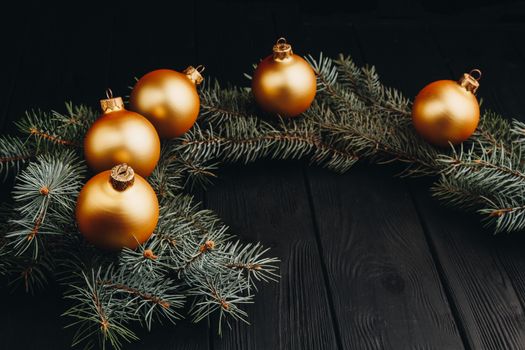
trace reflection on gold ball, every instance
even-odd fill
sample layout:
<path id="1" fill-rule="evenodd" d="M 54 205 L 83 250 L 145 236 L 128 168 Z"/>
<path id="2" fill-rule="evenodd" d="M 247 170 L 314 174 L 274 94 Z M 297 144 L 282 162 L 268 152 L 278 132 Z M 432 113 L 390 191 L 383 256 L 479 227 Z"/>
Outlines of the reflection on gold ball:
<path id="1" fill-rule="evenodd" d="M 133 167 L 137 173 L 143 176 L 149 176 L 154 169 L 160 157 L 160 140 L 154 127 L 146 118 L 134 112 L 124 109 L 121 98 L 111 98 L 100 102 L 105 112 L 95 122 L 87 132 L 84 142 L 84 154 L 89 167 L 96 172 L 107 170 L 120 163 L 126 163 Z M 111 106 L 107 107 L 109 102 Z"/>
<path id="2" fill-rule="evenodd" d="M 145 116 L 155 127 L 161 138 L 171 138 L 180 136 L 190 129 L 193 125 L 198 117 L 200 105 L 200 99 L 196 88 L 196 84 L 189 75 L 166 69 L 159 69 L 151 72 L 143 76 L 136 84 L 130 96 L 131 109 Z"/>
<path id="3" fill-rule="evenodd" d="M 413 124 L 418 133 L 429 142 L 435 145 L 442 146 L 447 146 L 450 142 L 457 145 L 470 137 L 477 127 L 479 120 L 480 111 L 478 102 L 473 92 L 460 85 L 459 83 L 451 80 L 439 80 L 428 85 L 420 91 L 415 100 L 412 109 L 412 116 Z"/>
<path id="4" fill-rule="evenodd" d="M 254 73 L 252 81 L 252 90 L 256 100 L 260 107 L 265 110 L 272 113 L 276 113 L 284 117 L 292 117 L 300 114 L 309 108 L 316 94 L 316 76 L 311 66 L 304 59 L 297 55 L 293 54 L 291 47 L 282 37 L 273 48 L 274 53 L 263 60 L 259 63 Z"/>
<path id="5" fill-rule="evenodd" d="M 111 249 L 120 249 L 124 247 L 134 249 L 146 241 L 151 235 L 157 224 L 159 213 L 159 207 L 156 194 L 146 180 L 139 175 L 132 173 L 133 179 L 126 189 L 117 187 L 112 179 L 112 170 L 107 170 L 96 175 L 87 182 L 82 189 L 77 200 L 76 209 L 76 218 L 79 230 L 87 240 L 100 248 Z"/>

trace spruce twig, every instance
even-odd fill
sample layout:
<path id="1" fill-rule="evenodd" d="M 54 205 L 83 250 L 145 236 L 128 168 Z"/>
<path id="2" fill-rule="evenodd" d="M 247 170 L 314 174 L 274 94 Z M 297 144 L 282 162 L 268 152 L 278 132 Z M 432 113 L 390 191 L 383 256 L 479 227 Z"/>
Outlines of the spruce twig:
<path id="1" fill-rule="evenodd" d="M 76 227 L 73 214 L 76 196 L 86 179 L 79 141 L 99 114 L 92 109 L 67 103 L 65 113 L 29 111 L 18 124 L 22 136 L 0 136 L 0 173 L 16 175 L 11 205 L 0 217 L 0 274 L 13 270 L 26 289 L 41 288 L 48 277 L 54 274 L 67 288 L 65 296 L 73 305 L 64 313 L 78 330 L 72 343 L 120 349 L 125 343 L 138 339 L 131 326 L 138 323 L 149 329 L 156 323 L 175 322 L 180 316 L 179 312 L 187 301 L 190 314 L 195 322 L 208 318 L 217 311 L 220 331 L 233 320 L 248 321 L 242 305 L 253 302 L 258 283 L 278 280 L 278 259 L 267 256 L 268 250 L 259 244 L 244 244 L 236 241 L 225 224 L 212 212 L 201 208 L 184 190 L 195 184 L 206 184 L 221 163 L 234 162 L 248 163 L 262 158 L 285 159 L 303 159 L 338 172 L 348 171 L 360 158 L 380 164 L 395 162 L 404 165 L 403 176 L 429 175 L 438 178 L 432 190 L 434 195 L 449 204 L 478 212 L 499 232 L 524 230 L 525 226 L 525 166 L 522 143 L 525 138 L 525 124 L 517 122 L 510 123 L 492 112 L 485 112 L 476 133 L 461 146 L 437 149 L 420 138 L 413 128 L 410 119 L 411 101 L 398 91 L 383 85 L 373 67 L 357 67 L 350 57 L 340 56 L 334 60 L 321 55 L 318 59 L 308 58 L 318 77 L 318 95 L 311 108 L 299 117 L 286 120 L 260 113 L 248 88 L 222 87 L 216 82 L 206 84 L 201 91 L 201 115 L 193 129 L 178 139 L 163 143 L 160 161 L 148 180 L 159 197 L 161 215 L 153 236 L 138 249 L 109 253 L 100 251 L 83 240 Z"/>

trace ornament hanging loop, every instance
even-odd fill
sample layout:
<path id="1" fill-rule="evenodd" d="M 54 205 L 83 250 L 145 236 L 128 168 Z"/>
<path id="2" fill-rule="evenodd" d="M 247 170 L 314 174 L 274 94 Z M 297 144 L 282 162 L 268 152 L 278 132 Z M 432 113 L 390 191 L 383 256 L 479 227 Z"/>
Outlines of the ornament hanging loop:
<path id="1" fill-rule="evenodd" d="M 479 87 L 479 81 L 481 78 L 482 74 L 480 70 L 478 69 L 473 69 L 468 73 L 464 73 L 462 77 L 458 80 L 458 84 L 463 87 L 468 91 L 474 94 L 475 94 L 477 90 Z"/>
<path id="2" fill-rule="evenodd" d="M 481 80 L 482 74 L 481 70 L 477 69 L 473 69 L 468 73 L 477 81 Z"/>
<path id="3" fill-rule="evenodd" d="M 286 40 L 283 36 L 277 40 L 275 45 L 273 47 L 273 56 L 274 60 L 279 61 L 285 60 L 289 58 L 293 55 L 292 47 L 291 46 Z"/>
<path id="4" fill-rule="evenodd" d="M 202 65 L 199 65 L 196 67 L 195 68 L 197 71 L 198 72 L 202 74 L 205 70 L 205 66 L 201 64 Z"/>
<path id="5" fill-rule="evenodd" d="M 112 99 L 113 97 L 113 93 L 111 89 L 112 88 L 107 88 L 106 91 L 106 95 L 107 99 Z"/>
<path id="6" fill-rule="evenodd" d="M 129 187 L 133 185 L 135 176 L 134 175 L 134 171 L 132 167 L 125 163 L 117 165 L 112 168 L 110 177 L 113 188 L 118 191 L 124 191 Z"/>

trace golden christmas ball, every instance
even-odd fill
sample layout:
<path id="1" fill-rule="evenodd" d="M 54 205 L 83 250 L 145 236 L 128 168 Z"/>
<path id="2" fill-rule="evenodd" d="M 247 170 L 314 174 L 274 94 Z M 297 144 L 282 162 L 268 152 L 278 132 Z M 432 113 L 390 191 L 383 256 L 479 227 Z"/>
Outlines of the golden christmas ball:
<path id="1" fill-rule="evenodd" d="M 273 54 L 262 60 L 258 65 L 254 73 L 252 81 L 252 90 L 256 100 L 262 109 L 272 113 L 276 113 L 284 117 L 293 117 L 298 115 L 307 110 L 314 99 L 316 92 L 316 76 L 311 66 L 300 56 L 293 54 L 291 45 L 287 43 L 284 38 L 280 38 L 273 48 Z"/>
<path id="2" fill-rule="evenodd" d="M 203 79 L 201 73 L 203 69 L 201 65 L 196 68 L 190 66 L 181 73 L 173 70 L 165 69 L 156 70 L 146 74 L 138 81 L 132 91 L 130 99 L 131 109 L 145 116 L 155 127 L 161 138 L 171 138 L 180 136 L 189 130 L 193 125 L 198 117 L 200 106 L 200 99 L 196 87 Z"/>
<path id="3" fill-rule="evenodd" d="M 107 170 L 120 163 L 126 163 L 133 167 L 135 172 L 145 177 L 149 176 L 154 169 L 160 157 L 160 139 L 153 125 L 145 118 L 137 113 L 125 109 L 121 97 L 113 98 L 111 90 L 108 90 L 108 98 L 100 101 L 103 113 L 93 124 L 88 131 L 84 140 L 84 154 L 89 167 L 96 172 Z"/>
<path id="4" fill-rule="evenodd" d="M 146 242 L 153 232 L 157 224 L 159 213 L 159 206 L 156 194 L 147 181 L 139 175 L 134 173 L 133 168 L 125 164 L 120 164 L 109 170 L 101 172 L 90 179 L 83 187 L 78 197 L 76 207 L 76 218 L 79 230 L 86 239 L 97 247 L 116 250 L 125 247 L 133 249 Z"/>
<path id="5" fill-rule="evenodd" d="M 449 142 L 455 145 L 460 143 L 469 138 L 476 129 L 479 121 L 480 111 L 478 101 L 475 94 L 479 86 L 479 80 L 481 76 L 481 72 L 476 69 L 463 75 L 458 82 L 450 80 L 442 80 L 436 81 L 428 85 L 421 90 L 415 99 L 412 109 L 412 118 L 414 127 L 422 137 L 432 144 L 439 146 L 448 146 Z"/>

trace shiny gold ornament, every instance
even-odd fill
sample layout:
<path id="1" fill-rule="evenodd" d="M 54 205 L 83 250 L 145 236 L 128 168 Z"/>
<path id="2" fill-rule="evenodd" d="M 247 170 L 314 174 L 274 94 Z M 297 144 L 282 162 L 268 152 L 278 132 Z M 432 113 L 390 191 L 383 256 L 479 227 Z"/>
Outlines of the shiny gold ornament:
<path id="1" fill-rule="evenodd" d="M 156 194 L 145 179 L 133 171 L 132 167 L 125 164 L 116 165 L 112 170 L 104 171 L 96 175 L 85 184 L 78 197 L 76 207 L 76 218 L 79 230 L 87 240 L 99 248 L 112 249 L 119 249 L 126 247 L 133 249 L 146 242 L 156 227 L 159 214 L 159 207 Z"/>
<path id="2" fill-rule="evenodd" d="M 465 73 L 458 82 L 450 80 L 442 80 L 433 82 L 422 89 L 417 96 L 412 107 L 412 116 L 413 124 L 418 133 L 429 142 L 435 145 L 442 146 L 447 146 L 450 142 L 455 145 L 464 141 L 470 137 L 477 127 L 480 113 L 478 101 L 475 94 L 479 86 L 479 80 L 481 76 L 481 72 L 475 68 L 469 74 Z M 478 77 L 473 77 L 474 73 Z"/>
<path id="3" fill-rule="evenodd" d="M 134 112 L 126 110 L 120 97 L 113 98 L 111 90 L 107 90 L 107 98 L 100 101 L 103 113 L 93 124 L 87 133 L 84 142 L 84 155 L 89 166 L 93 171 L 98 172 L 110 169 L 117 164 L 126 163 L 133 167 L 138 174 L 145 177 L 149 176 L 154 169 L 160 157 L 160 142 L 158 134 L 152 124 L 144 117 Z"/>
<path id="4" fill-rule="evenodd" d="M 200 106 L 200 99 L 197 91 L 196 86 L 202 82 L 203 78 L 201 74 L 204 69 L 201 65 L 196 68 L 190 66 L 181 73 L 167 69 L 156 70 L 146 74 L 138 81 L 132 91 L 130 99 L 131 109 L 145 116 L 155 127 L 161 138 L 171 138 L 180 136 L 189 130 L 193 125 L 198 117 Z"/>
<path id="5" fill-rule="evenodd" d="M 309 108 L 316 94 L 316 77 L 312 68 L 304 59 L 297 55 L 293 54 L 291 46 L 284 38 L 279 38 L 273 48 L 273 55 L 268 56 L 259 63 L 254 73 L 252 81 L 252 90 L 256 100 L 262 109 L 272 113 L 276 113 L 284 117 L 292 117 L 300 114 Z"/>

